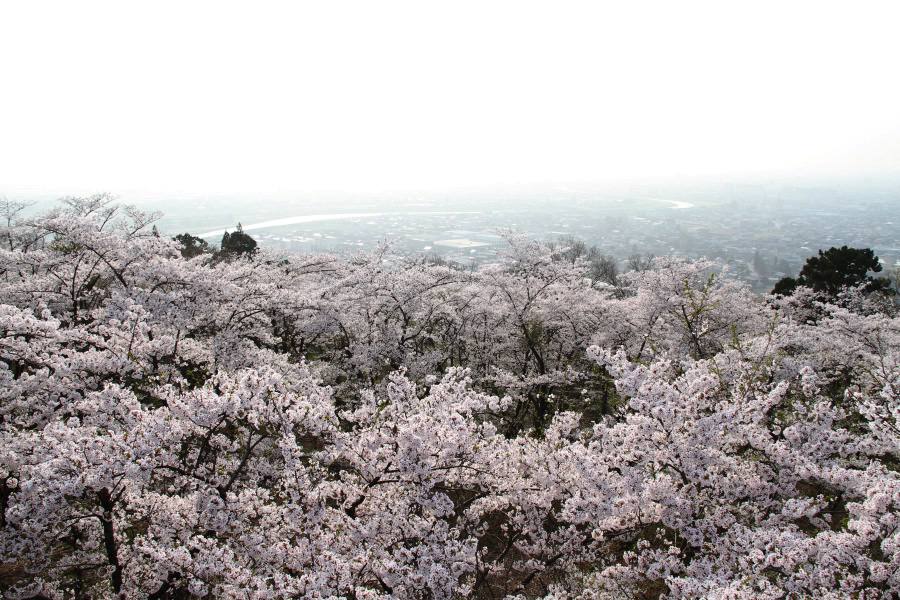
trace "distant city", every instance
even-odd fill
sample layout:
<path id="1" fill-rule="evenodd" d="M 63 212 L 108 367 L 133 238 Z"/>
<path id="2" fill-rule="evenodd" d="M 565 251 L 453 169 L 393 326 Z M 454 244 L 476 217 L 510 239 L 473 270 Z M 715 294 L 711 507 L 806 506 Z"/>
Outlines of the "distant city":
<path id="1" fill-rule="evenodd" d="M 750 283 L 756 291 L 766 291 L 784 275 L 796 275 L 807 257 L 832 246 L 872 247 L 887 270 L 900 264 L 900 186 L 845 186 L 823 187 L 776 185 L 721 184 L 688 186 L 633 186 L 616 189 L 572 185 L 517 189 L 455 191 L 440 193 L 353 196 L 330 194 L 302 197 L 247 196 L 193 198 L 143 198 L 136 202 L 143 208 L 163 211 L 158 229 L 167 235 L 188 232 L 217 244 L 225 230 L 233 230 L 238 221 L 263 247 L 279 251 L 306 253 L 367 251 L 386 241 L 399 253 L 439 257 L 468 267 L 492 261 L 503 244 L 502 231 L 520 231 L 545 242 L 573 236 L 624 263 L 632 254 L 714 258 L 729 266 L 729 273 Z M 126 194 L 120 200 L 133 201 Z"/>

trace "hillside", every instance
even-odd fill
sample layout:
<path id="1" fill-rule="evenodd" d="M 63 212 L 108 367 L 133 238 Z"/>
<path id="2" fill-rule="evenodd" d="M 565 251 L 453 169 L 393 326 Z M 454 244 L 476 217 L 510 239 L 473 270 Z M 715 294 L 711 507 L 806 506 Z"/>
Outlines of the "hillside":
<path id="1" fill-rule="evenodd" d="M 621 274 L 604 271 L 581 248 L 543 244 L 510 232 L 496 259 L 473 270 L 399 254 L 386 247 L 352 256 L 278 254 L 257 248 L 248 234 L 234 233 L 220 251 L 156 234 L 153 215 L 97 197 L 71 198 L 42 216 L 20 220 L 8 204 L 0 244 L 0 591 L 18 598 L 736 598 L 884 598 L 900 596 L 900 320 L 895 299 L 855 288 L 828 297 L 801 286 L 786 297 L 758 295 L 712 261 L 657 257 Z"/>

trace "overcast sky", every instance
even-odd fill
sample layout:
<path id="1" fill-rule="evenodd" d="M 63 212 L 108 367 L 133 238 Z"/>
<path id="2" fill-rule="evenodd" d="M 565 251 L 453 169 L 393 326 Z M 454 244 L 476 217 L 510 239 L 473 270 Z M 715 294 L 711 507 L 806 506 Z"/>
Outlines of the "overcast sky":
<path id="1" fill-rule="evenodd" d="M 855 1 L 569 2 L 414 1 L 314 2 L 44 2 L 33 0 L 0 4 L 0 192 L 22 188 L 52 191 L 119 190 L 216 192 L 241 191 L 376 190 L 490 184 L 683 176 L 900 174 L 900 3 Z"/>

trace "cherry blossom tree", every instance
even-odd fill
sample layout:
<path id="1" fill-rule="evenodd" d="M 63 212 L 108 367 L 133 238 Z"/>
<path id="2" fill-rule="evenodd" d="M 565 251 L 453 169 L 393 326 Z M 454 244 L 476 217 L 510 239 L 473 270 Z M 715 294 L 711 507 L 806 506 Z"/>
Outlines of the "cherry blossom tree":
<path id="1" fill-rule="evenodd" d="M 180 243 L 152 233 L 155 216 L 98 196 L 65 199 L 60 208 L 32 217 L 10 202 L 0 226 L 0 592 L 11 598 L 770 598 L 888 598 L 900 595 L 900 323 L 894 302 L 848 289 L 832 304 L 801 288 L 790 297 L 757 297 L 712 262 L 658 258 L 616 278 L 616 287 L 598 285 L 582 252 L 509 234 L 496 262 L 473 271 L 394 254 L 389 245 L 353 257 L 279 255 L 263 250 L 227 257 L 182 252 Z"/>

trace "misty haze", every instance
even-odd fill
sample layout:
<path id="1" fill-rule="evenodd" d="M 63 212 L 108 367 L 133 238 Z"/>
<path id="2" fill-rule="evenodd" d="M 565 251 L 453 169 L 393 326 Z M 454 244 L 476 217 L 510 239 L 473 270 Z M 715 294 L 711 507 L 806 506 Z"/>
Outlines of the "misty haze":
<path id="1" fill-rule="evenodd" d="M 641 0 L 624 3 L 562 1 L 119 2 L 10 2 L 0 6 L 0 522 L 0 598 L 14 600 L 333 600 L 743 600 L 900 598 L 900 149 L 899 8 L 892 2 Z"/>
<path id="2" fill-rule="evenodd" d="M 401 254 L 437 257 L 467 268 L 493 261 L 504 244 L 501 233 L 508 230 L 522 232 L 537 240 L 560 244 L 578 240 L 615 259 L 623 269 L 631 256 L 709 257 L 728 267 L 729 274 L 749 283 L 757 292 L 769 291 L 780 278 L 797 274 L 806 259 L 820 249 L 844 246 L 872 248 L 889 271 L 900 266 L 900 183 L 822 182 L 817 184 L 759 183 L 630 184 L 621 186 L 573 184 L 519 186 L 451 190 L 442 192 L 252 194 L 158 195 L 135 194 L 134 203 L 146 210 L 162 212 L 157 228 L 170 236 L 186 232 L 218 245 L 224 232 L 234 230 L 238 222 L 262 247 L 276 252 L 343 254 L 370 251 L 385 242 Z M 54 199 L 34 198 L 35 207 L 52 206 Z"/>

